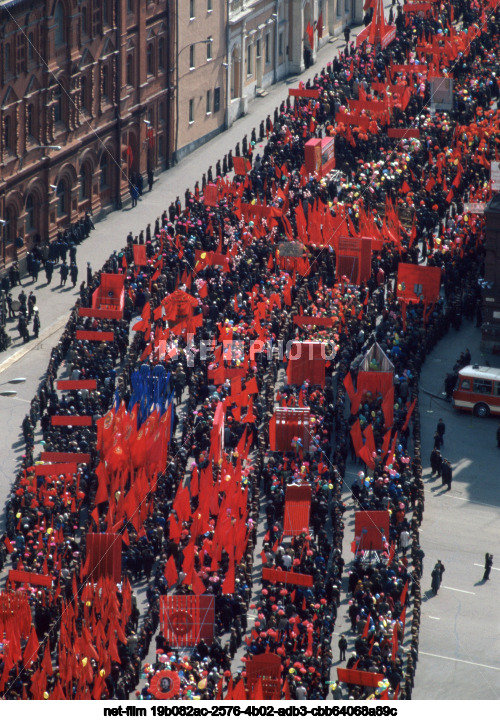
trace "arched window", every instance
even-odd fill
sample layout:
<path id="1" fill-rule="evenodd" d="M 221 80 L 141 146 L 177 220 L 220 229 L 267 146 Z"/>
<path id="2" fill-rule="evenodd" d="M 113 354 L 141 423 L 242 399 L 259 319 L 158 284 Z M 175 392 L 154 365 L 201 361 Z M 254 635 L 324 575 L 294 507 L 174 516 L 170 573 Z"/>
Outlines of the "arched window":
<path id="1" fill-rule="evenodd" d="M 158 43 L 158 65 L 160 69 L 164 69 L 165 67 L 165 39 L 161 36 Z"/>
<path id="2" fill-rule="evenodd" d="M 165 140 L 164 135 L 160 135 L 158 138 L 158 151 L 159 157 L 163 159 L 165 156 Z"/>
<path id="3" fill-rule="evenodd" d="M 56 194 L 57 194 L 57 213 L 58 217 L 64 216 L 66 212 L 66 181 L 62 180 L 58 182 Z"/>
<path id="4" fill-rule="evenodd" d="M 28 38 L 28 58 L 31 62 L 34 58 L 34 36 L 33 32 L 30 32 Z"/>
<path id="5" fill-rule="evenodd" d="M 54 122 L 59 122 L 63 120 L 62 91 L 62 87 L 58 84 L 55 89 L 54 96 Z"/>
<path id="6" fill-rule="evenodd" d="M 6 43 L 4 47 L 4 72 L 8 74 L 11 70 L 11 48 L 10 43 Z"/>
<path id="7" fill-rule="evenodd" d="M 10 208 L 6 208 L 4 212 L 4 218 L 5 222 L 3 226 L 3 235 L 4 243 L 9 243 L 12 239 L 12 213 Z"/>
<path id="8" fill-rule="evenodd" d="M 55 43 L 57 47 L 62 46 L 65 42 L 64 12 L 63 4 L 60 1 L 56 6 L 54 14 L 55 30 Z"/>
<path id="9" fill-rule="evenodd" d="M 26 200 L 26 224 L 28 232 L 35 230 L 37 226 L 36 217 L 36 207 L 34 199 L 31 193 Z"/>
<path id="10" fill-rule="evenodd" d="M 133 62 L 133 56 L 134 55 L 130 54 L 127 56 L 126 65 L 126 79 L 127 85 L 131 85 L 131 87 L 134 83 Z"/>
<path id="11" fill-rule="evenodd" d="M 90 175 L 88 165 L 84 163 L 80 170 L 79 201 L 82 201 L 89 198 L 89 186 Z"/>
<path id="12" fill-rule="evenodd" d="M 12 133 L 12 121 L 10 116 L 6 116 L 4 119 L 4 126 L 3 133 L 4 149 L 9 152 L 12 150 L 12 140 L 13 142 Z"/>
<path id="13" fill-rule="evenodd" d="M 102 89 L 103 97 L 108 98 L 109 96 L 109 74 L 107 65 L 102 66 Z"/>
<path id="14" fill-rule="evenodd" d="M 87 35 L 88 33 L 87 7 L 83 7 L 81 11 L 81 34 L 83 35 Z"/>
<path id="15" fill-rule="evenodd" d="M 34 111 L 33 104 L 29 103 L 27 107 L 27 132 L 29 136 L 33 136 L 35 135 L 34 128 Z"/>
<path id="16" fill-rule="evenodd" d="M 101 157 L 100 164 L 101 175 L 100 178 L 100 189 L 103 190 L 109 187 L 109 172 L 108 151 L 105 149 Z"/>
<path id="17" fill-rule="evenodd" d="M 154 74 L 154 62 L 153 44 L 149 43 L 147 47 L 147 73 L 150 74 Z"/>

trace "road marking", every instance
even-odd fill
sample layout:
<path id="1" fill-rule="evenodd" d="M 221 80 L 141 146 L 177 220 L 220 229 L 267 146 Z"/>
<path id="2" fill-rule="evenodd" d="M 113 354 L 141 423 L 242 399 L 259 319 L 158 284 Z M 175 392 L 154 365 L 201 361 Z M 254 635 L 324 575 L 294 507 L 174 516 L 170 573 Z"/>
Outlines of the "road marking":
<path id="1" fill-rule="evenodd" d="M 458 589 L 451 587 L 444 586 L 442 587 L 448 590 L 451 590 L 464 593 L 471 595 L 476 595 L 475 592 L 472 592 L 464 590 Z"/>
<path id="2" fill-rule="evenodd" d="M 484 503 L 485 502 L 475 501 L 465 497 L 459 497 L 448 494 L 446 494 L 446 498 L 449 499 L 454 499 L 464 501 L 468 503 L 485 506 L 488 507 L 497 509 L 500 508 L 500 505 Z"/>
<path id="3" fill-rule="evenodd" d="M 473 563 L 475 564 L 473 565 L 479 567 L 484 568 L 484 564 Z M 500 571 L 500 568 L 492 567 L 491 566 L 491 570 L 493 570 Z"/>
<path id="4" fill-rule="evenodd" d="M 498 671 L 500 671 L 500 668 L 475 662 L 450 657 L 419 651 L 420 656 L 421 655 L 448 660 L 452 661 L 481 667 Z"/>
<path id="5" fill-rule="evenodd" d="M 439 617 L 429 616 L 430 619 L 436 620 L 440 620 L 440 618 Z"/>

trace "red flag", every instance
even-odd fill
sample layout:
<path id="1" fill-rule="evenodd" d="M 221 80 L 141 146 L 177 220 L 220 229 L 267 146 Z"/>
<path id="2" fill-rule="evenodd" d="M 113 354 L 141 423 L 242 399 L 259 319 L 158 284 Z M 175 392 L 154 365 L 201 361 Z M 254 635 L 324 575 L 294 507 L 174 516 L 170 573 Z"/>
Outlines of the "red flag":
<path id="1" fill-rule="evenodd" d="M 232 700 L 247 700 L 247 696 L 245 687 L 243 679 L 241 679 L 234 688 L 232 695 Z"/>
<path id="2" fill-rule="evenodd" d="M 32 626 L 29 638 L 24 651 L 23 656 L 23 663 L 26 668 L 29 668 L 33 662 L 37 660 L 37 656 L 39 648 L 39 644 L 36 632 L 34 626 Z"/>
<path id="3" fill-rule="evenodd" d="M 371 613 L 369 613 L 367 618 L 366 621 L 362 635 L 362 638 L 367 638 L 369 630 L 371 617 Z"/>
<path id="4" fill-rule="evenodd" d="M 169 587 L 174 585 L 177 581 L 178 577 L 177 569 L 174 557 L 175 556 L 171 555 L 166 564 L 164 573 L 167 583 Z"/>
<path id="5" fill-rule="evenodd" d="M 252 691 L 251 698 L 255 700 L 265 700 L 264 695 L 264 693 L 262 685 L 262 680 L 260 676 L 257 679 L 257 681 L 254 686 Z"/>

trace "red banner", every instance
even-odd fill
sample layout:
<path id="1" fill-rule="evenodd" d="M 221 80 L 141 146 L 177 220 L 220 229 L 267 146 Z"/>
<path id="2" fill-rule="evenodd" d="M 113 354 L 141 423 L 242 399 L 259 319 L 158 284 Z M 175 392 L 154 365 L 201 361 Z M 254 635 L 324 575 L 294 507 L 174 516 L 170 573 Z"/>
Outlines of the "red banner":
<path id="1" fill-rule="evenodd" d="M 379 682 L 383 680 L 384 678 L 383 674 L 360 671 L 353 669 L 337 668 L 338 682 L 345 683 L 352 685 L 356 685 L 376 688 Z"/>
<path id="2" fill-rule="evenodd" d="M 247 171 L 251 169 L 250 163 L 246 158 L 239 156 L 234 156 L 233 161 L 234 171 L 236 175 L 246 175 Z"/>
<path id="3" fill-rule="evenodd" d="M 304 530 L 307 532 L 309 528 L 311 497 L 312 492 L 309 484 L 299 485 L 287 485 L 285 497 L 284 522 L 283 535 L 290 536 L 300 535 Z"/>
<path id="4" fill-rule="evenodd" d="M 388 137 L 393 138 L 397 138 L 401 139 L 408 138 L 420 138 L 420 130 L 417 128 L 388 128 L 387 133 Z"/>
<path id="5" fill-rule="evenodd" d="M 293 322 L 300 327 L 310 326 L 333 327 L 336 321 L 332 317 L 328 317 L 295 315 L 293 317 Z"/>
<path id="6" fill-rule="evenodd" d="M 20 584 L 27 584 L 31 586 L 41 586 L 50 587 L 52 584 L 52 577 L 47 575 L 15 570 L 9 570 L 8 582 Z"/>
<path id="7" fill-rule="evenodd" d="M 51 416 L 51 422 L 52 426 L 92 426 L 92 416 Z"/>
<path id="8" fill-rule="evenodd" d="M 413 265 L 413 264 L 399 263 L 397 274 L 397 296 L 399 300 L 417 303 L 421 300 L 426 304 L 438 302 L 440 295 L 441 269 L 437 267 Z"/>
<path id="9" fill-rule="evenodd" d="M 57 380 L 57 386 L 58 390 L 96 390 L 97 386 L 97 379 L 90 379 L 88 380 Z"/>
<path id="10" fill-rule="evenodd" d="M 133 245 L 134 265 L 139 266 L 147 266 L 147 262 L 146 245 Z"/>
<path id="11" fill-rule="evenodd" d="M 269 439 L 271 450 L 281 452 L 288 452 L 294 449 L 292 444 L 295 439 L 299 439 L 301 443 L 295 449 L 298 453 L 299 449 L 307 452 L 309 448 L 310 435 L 309 430 L 310 408 L 276 408 L 273 416 L 270 421 L 269 435 Z"/>
<path id="12" fill-rule="evenodd" d="M 77 464 L 73 462 L 71 463 L 57 463 L 38 465 L 35 466 L 35 476 L 48 476 L 66 474 L 75 474 L 77 471 Z"/>
<path id="13" fill-rule="evenodd" d="M 218 196 L 217 186 L 213 184 L 208 184 L 210 185 L 206 185 L 203 191 L 203 201 L 206 206 L 216 206 L 217 202 L 217 194 Z"/>
<path id="14" fill-rule="evenodd" d="M 282 583 L 306 587 L 313 587 L 314 583 L 312 576 L 305 574 L 283 571 L 272 568 L 263 568 L 262 573 L 262 579 L 274 584 Z"/>
<path id="15" fill-rule="evenodd" d="M 45 452 L 41 452 L 41 460 L 50 463 L 69 463 L 73 462 L 77 464 L 84 463 L 90 463 L 92 455 L 83 453 Z"/>
<path id="16" fill-rule="evenodd" d="M 103 317 L 121 318 L 123 314 L 125 298 L 124 287 L 124 283 L 125 279 L 123 275 L 108 273 L 101 273 L 101 278 L 100 285 L 94 292 L 92 296 L 92 309 L 100 309 L 114 314 L 112 315 L 98 316 Z"/>
<path id="17" fill-rule="evenodd" d="M 85 308 L 79 307 L 78 312 L 80 317 L 91 317 L 103 319 L 111 319 L 118 320 L 122 319 L 123 311 L 119 309 L 93 308 Z"/>
<path id="18" fill-rule="evenodd" d="M 319 385 L 324 388 L 325 381 L 326 346 L 320 342 L 314 342 L 306 341 L 304 342 L 293 342 L 289 354 L 289 358 L 287 368 L 287 377 L 289 385 L 301 385 L 307 379 L 313 385 Z"/>
<path id="19" fill-rule="evenodd" d="M 114 340 L 114 332 L 110 331 L 94 331 L 76 330 L 76 340 L 85 340 L 103 342 L 111 341 L 112 343 Z"/>
<path id="20" fill-rule="evenodd" d="M 294 88 L 289 88 L 289 97 L 300 97 L 318 99 L 319 97 L 319 89 Z"/>
<path id="21" fill-rule="evenodd" d="M 186 647 L 192 648 L 202 640 L 210 645 L 214 638 L 215 611 L 215 599 L 213 595 L 204 594 L 200 595 L 181 596 L 177 595 L 171 596 L 161 595 L 160 600 L 160 628 L 168 644 L 175 648 Z"/>
<path id="22" fill-rule="evenodd" d="M 96 582 L 102 577 L 110 577 L 115 583 L 120 583 L 121 579 L 121 560 L 122 542 L 120 534 L 114 533 L 87 533 L 86 540 L 86 552 L 87 554 L 85 564 L 89 578 L 92 582 Z"/>
<path id="23" fill-rule="evenodd" d="M 359 539 L 358 548 L 361 551 L 380 551 L 384 550 L 384 544 L 388 543 L 389 535 L 389 527 L 390 517 L 388 511 L 357 511 L 355 514 L 355 538 Z M 386 540 L 382 540 L 383 535 Z"/>
<path id="24" fill-rule="evenodd" d="M 280 700 L 281 696 L 281 659 L 279 655 L 270 653 L 264 653 L 255 656 L 246 662 L 246 674 L 247 688 L 249 699 L 254 699 L 254 689 L 260 681 L 263 698 L 254 700 Z"/>
<path id="25" fill-rule="evenodd" d="M 359 371 L 357 379 L 357 388 L 359 393 L 368 392 L 372 393 L 375 398 L 380 391 L 383 398 L 393 385 L 393 372 L 369 371 Z"/>

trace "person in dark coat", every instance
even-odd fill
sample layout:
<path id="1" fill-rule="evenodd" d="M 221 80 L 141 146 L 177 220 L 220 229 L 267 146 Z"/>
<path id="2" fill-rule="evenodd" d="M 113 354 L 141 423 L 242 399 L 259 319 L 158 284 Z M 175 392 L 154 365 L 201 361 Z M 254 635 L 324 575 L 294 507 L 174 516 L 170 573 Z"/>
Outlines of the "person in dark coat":
<path id="1" fill-rule="evenodd" d="M 78 274 L 78 268 L 76 264 L 77 263 L 72 262 L 69 270 L 72 283 L 73 287 L 75 287 L 77 282 Z"/>
<path id="2" fill-rule="evenodd" d="M 440 477 L 442 468 L 442 457 L 440 451 L 436 448 L 434 448 L 431 453 L 430 460 L 431 467 L 432 471 L 432 475 L 437 472 L 437 476 Z"/>
<path id="3" fill-rule="evenodd" d="M 450 463 L 447 459 L 443 459 L 442 464 L 442 485 L 447 485 L 448 490 L 451 490 L 452 477 L 453 475 L 452 471 L 452 467 Z"/>
<path id="4" fill-rule="evenodd" d="M 442 418 L 440 418 L 437 425 L 436 433 L 439 435 L 440 441 L 441 446 L 445 445 L 444 444 L 445 424 Z"/>
<path id="5" fill-rule="evenodd" d="M 65 260 L 64 260 L 60 268 L 60 274 L 61 280 L 60 285 L 65 287 L 67 279 L 69 270 L 69 268 Z"/>
<path id="6" fill-rule="evenodd" d="M 483 581 L 485 581 L 489 580 L 490 572 L 492 567 L 493 561 L 493 555 L 486 552 L 485 557 L 485 568 L 483 577 Z"/>

